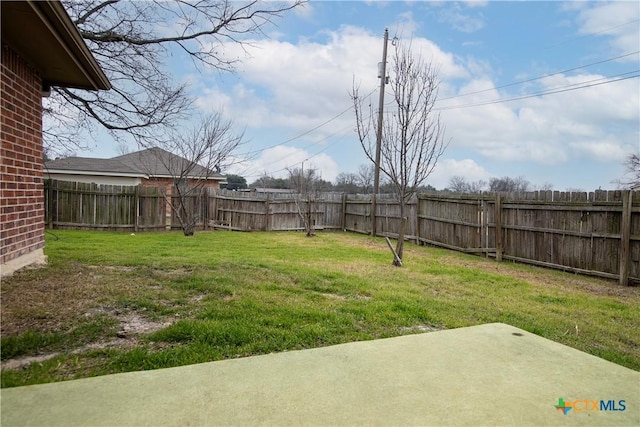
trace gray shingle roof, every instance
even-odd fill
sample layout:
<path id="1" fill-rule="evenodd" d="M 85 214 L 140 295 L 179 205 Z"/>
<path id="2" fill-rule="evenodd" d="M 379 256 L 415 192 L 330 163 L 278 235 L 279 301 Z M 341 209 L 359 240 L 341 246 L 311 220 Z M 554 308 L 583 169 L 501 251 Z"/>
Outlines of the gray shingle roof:
<path id="1" fill-rule="evenodd" d="M 193 165 L 187 176 L 192 177 L 206 177 L 216 180 L 224 180 L 224 176 L 218 173 L 209 170 L 197 164 L 193 164 L 188 160 L 162 149 L 155 147 L 107 159 L 79 157 L 72 157 L 45 162 L 45 171 L 58 170 L 71 172 L 75 171 L 92 172 L 109 175 L 131 174 L 138 176 L 161 177 L 174 176 L 187 169 L 188 165 Z"/>
<path id="2" fill-rule="evenodd" d="M 140 171 L 122 163 L 122 162 L 111 159 L 76 157 L 68 157 L 45 162 L 45 171 L 51 170 L 78 171 L 109 173 L 122 173 L 138 175 L 146 175 Z"/>

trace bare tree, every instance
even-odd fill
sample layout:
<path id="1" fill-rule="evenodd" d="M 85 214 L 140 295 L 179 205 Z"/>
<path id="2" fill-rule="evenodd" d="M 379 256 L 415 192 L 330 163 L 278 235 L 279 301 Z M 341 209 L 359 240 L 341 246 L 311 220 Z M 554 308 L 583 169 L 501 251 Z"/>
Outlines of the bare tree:
<path id="1" fill-rule="evenodd" d="M 489 191 L 496 192 L 524 192 L 529 190 L 530 186 L 530 182 L 521 176 L 513 178 L 506 176 L 500 178 L 494 177 L 489 180 Z"/>
<path id="2" fill-rule="evenodd" d="M 433 110 L 437 98 L 439 82 L 437 69 L 433 64 L 425 62 L 421 57 L 412 53 L 411 46 L 398 45 L 392 59 L 392 73 L 391 90 L 394 100 L 394 111 L 383 121 L 380 151 L 381 155 L 379 168 L 389 179 L 394 189 L 394 193 L 400 205 L 400 215 L 402 219 L 393 264 L 399 267 L 402 263 L 406 217 L 406 205 L 416 194 L 418 187 L 426 183 L 436 164 L 448 144 L 444 139 L 445 127 L 441 122 L 439 113 Z M 364 98 L 359 96 L 358 89 L 354 84 L 352 98 L 354 103 L 358 136 L 365 154 L 375 164 L 377 117 L 371 106 L 368 113 L 364 109 Z"/>
<path id="3" fill-rule="evenodd" d="M 637 153 L 629 153 L 626 158 L 624 163 L 625 169 L 625 175 L 623 178 L 612 181 L 622 188 L 632 188 L 640 186 L 640 155 Z"/>
<path id="4" fill-rule="evenodd" d="M 541 186 L 540 184 L 537 189 L 540 191 L 549 191 L 553 190 L 554 186 L 552 183 L 547 181 L 548 182 L 544 182 Z"/>
<path id="5" fill-rule="evenodd" d="M 344 172 L 337 175 L 335 183 L 335 191 L 340 191 L 346 193 L 354 194 L 358 192 L 360 188 L 359 181 L 359 175 L 352 173 L 344 173 Z"/>
<path id="6" fill-rule="evenodd" d="M 448 188 L 449 191 L 460 193 L 481 193 L 486 186 L 486 182 L 484 180 L 480 180 L 471 182 L 467 181 L 464 177 L 457 175 L 450 178 Z"/>
<path id="7" fill-rule="evenodd" d="M 162 183 L 169 177 L 172 185 L 163 187 L 163 196 L 178 220 L 185 236 L 193 235 L 197 224 L 201 221 L 205 189 L 211 181 L 226 166 L 226 161 L 242 142 L 243 134 L 234 132 L 232 121 L 225 121 L 219 113 L 210 115 L 188 130 L 176 135 L 161 147 L 155 147 L 147 150 L 147 156 L 139 156 L 140 163 L 148 172 L 150 178 Z"/>
<path id="8" fill-rule="evenodd" d="M 289 175 L 290 187 L 296 191 L 295 200 L 299 215 L 303 222 L 307 238 L 315 235 L 315 205 L 320 193 L 321 189 L 319 185 L 322 183 L 318 170 L 314 168 L 306 168 L 302 167 L 289 169 Z"/>
<path id="9" fill-rule="evenodd" d="M 358 171 L 359 185 L 361 186 L 364 193 L 368 193 L 373 190 L 373 186 L 375 173 L 375 165 L 371 164 L 363 164 L 358 167 Z"/>
<path id="10" fill-rule="evenodd" d="M 236 43 L 244 46 L 248 36 L 262 33 L 263 27 L 282 14 L 304 3 L 299 0 L 283 3 L 272 2 L 221 0 L 190 1 L 178 0 L 168 1 L 64 0 L 64 4 L 83 38 L 109 79 L 113 88 L 108 91 L 88 91 L 55 87 L 45 103 L 46 119 L 45 144 L 59 148 L 79 148 L 79 134 L 86 130 L 106 129 L 116 140 L 128 141 L 132 139 L 143 146 L 154 146 L 159 139 L 167 141 L 175 124 L 192 115 L 191 102 L 183 85 L 172 81 L 171 73 L 166 65 L 170 57 L 184 57 L 198 69 L 232 70 L 240 58 L 225 55 L 225 43 Z"/>

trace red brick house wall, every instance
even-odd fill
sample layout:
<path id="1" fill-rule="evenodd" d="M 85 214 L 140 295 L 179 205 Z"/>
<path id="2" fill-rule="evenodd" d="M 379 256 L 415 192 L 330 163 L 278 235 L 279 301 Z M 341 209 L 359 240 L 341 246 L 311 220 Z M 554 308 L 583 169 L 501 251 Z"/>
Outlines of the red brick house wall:
<path id="1" fill-rule="evenodd" d="M 42 128 L 42 81 L 40 75 L 9 47 L 3 44 L 1 62 L 1 90 L 0 171 L 1 175 L 0 188 L 0 264 L 4 269 L 8 263 L 15 265 L 34 263 L 37 259 L 45 260 L 42 250 L 44 246 L 44 210 L 42 168 L 43 161 Z M 20 258 L 30 258 L 21 263 Z"/>

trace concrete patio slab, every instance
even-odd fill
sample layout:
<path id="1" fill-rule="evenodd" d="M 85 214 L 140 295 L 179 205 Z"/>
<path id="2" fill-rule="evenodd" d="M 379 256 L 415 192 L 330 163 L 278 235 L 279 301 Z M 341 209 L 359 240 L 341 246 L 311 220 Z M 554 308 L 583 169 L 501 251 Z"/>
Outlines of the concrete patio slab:
<path id="1" fill-rule="evenodd" d="M 160 370 L 128 373 L 57 383 L 6 389 L 0 392 L 2 427 L 21 425 L 180 425 L 507 425 L 512 426 L 575 425 L 640 426 L 640 373 L 617 365 L 505 324 L 489 324 L 480 326 L 230 360 Z M 556 409 L 562 397 L 562 406 L 573 407 L 568 410 Z"/>

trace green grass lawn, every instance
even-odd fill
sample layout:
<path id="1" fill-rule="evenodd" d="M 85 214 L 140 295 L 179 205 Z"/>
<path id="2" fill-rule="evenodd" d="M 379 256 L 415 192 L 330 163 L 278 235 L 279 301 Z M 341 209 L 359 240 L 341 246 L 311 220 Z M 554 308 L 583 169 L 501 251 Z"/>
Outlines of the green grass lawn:
<path id="1" fill-rule="evenodd" d="M 302 233 L 274 233 L 200 232 L 188 239 L 178 232 L 138 233 L 59 231 L 48 235 L 45 249 L 50 263 L 44 268 L 22 271 L 2 282 L 1 327 L 2 388 L 137 370 L 154 369 L 231 358 L 496 322 L 503 322 L 640 371 L 640 288 L 620 287 L 614 282 L 505 262 L 501 263 L 450 251 L 407 244 L 403 268 L 392 267 L 392 256 L 383 240 L 355 234 L 321 233 L 310 239 Z"/>

